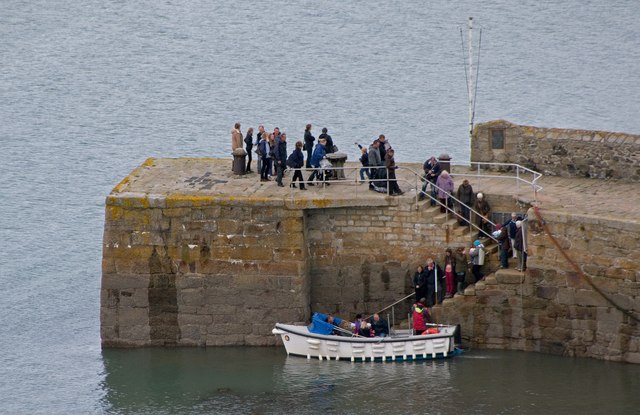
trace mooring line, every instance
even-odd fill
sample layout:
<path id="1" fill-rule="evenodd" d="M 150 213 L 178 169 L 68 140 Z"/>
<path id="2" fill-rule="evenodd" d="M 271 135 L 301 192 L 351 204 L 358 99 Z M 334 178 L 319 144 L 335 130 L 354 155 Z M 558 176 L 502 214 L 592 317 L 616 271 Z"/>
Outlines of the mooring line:
<path id="1" fill-rule="evenodd" d="M 534 212 L 542 227 L 549 238 L 566 260 L 573 268 L 578 275 L 584 280 L 598 293 L 608 302 L 614 307 L 635 321 L 640 323 L 640 318 L 636 317 L 632 312 L 625 309 L 619 305 L 598 287 L 595 284 L 590 277 L 586 275 L 578 265 L 566 252 L 561 246 L 560 244 L 550 231 L 537 206 L 534 206 Z"/>

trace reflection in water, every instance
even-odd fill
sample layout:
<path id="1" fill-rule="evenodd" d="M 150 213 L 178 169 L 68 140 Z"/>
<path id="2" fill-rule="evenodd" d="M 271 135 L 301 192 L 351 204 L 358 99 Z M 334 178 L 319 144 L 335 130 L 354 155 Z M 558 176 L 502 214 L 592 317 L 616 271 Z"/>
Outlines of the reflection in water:
<path id="1" fill-rule="evenodd" d="M 635 413 L 640 401 L 636 392 L 640 386 L 640 367 L 589 360 L 572 359 L 529 353 L 493 351 L 474 351 L 451 360 L 401 363 L 358 363 L 310 360 L 297 357 L 287 357 L 280 348 L 209 348 L 205 349 L 174 349 L 104 350 L 103 355 L 106 372 L 104 410 L 109 413 L 146 414 L 172 414 L 176 413 L 263 414 L 293 413 L 297 414 L 380 413 L 485 414 L 534 414 L 549 413 L 614 414 Z"/>

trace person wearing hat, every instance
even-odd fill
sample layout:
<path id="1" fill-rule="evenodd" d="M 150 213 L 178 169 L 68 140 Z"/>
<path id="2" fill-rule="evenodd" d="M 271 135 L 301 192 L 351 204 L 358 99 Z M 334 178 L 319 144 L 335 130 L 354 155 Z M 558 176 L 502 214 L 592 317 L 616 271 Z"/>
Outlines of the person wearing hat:
<path id="1" fill-rule="evenodd" d="M 481 272 L 481 268 L 484 263 L 484 246 L 479 239 L 473 242 L 473 247 L 469 251 L 469 255 L 471 259 L 472 267 L 472 273 L 474 277 L 475 283 L 481 280 L 484 276 Z"/>
<path id="2" fill-rule="evenodd" d="M 426 299 L 423 297 L 414 304 L 413 304 L 412 308 L 413 324 L 414 334 L 419 335 L 424 333 L 427 329 L 426 324 L 431 322 L 429 311 L 425 305 Z"/>
<path id="3" fill-rule="evenodd" d="M 489 220 L 491 208 L 489 204 L 485 199 L 483 193 L 477 193 L 476 200 L 474 205 L 474 209 L 476 212 L 476 224 L 479 229 L 478 238 L 488 237 L 486 236 L 490 234 L 490 227 L 491 223 Z"/>

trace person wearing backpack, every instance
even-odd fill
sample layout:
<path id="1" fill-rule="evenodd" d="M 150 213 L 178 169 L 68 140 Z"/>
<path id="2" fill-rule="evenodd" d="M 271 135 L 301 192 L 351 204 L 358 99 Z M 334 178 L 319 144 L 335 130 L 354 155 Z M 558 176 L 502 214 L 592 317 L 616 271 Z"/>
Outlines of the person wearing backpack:
<path id="1" fill-rule="evenodd" d="M 295 170 L 289 187 L 296 188 L 295 182 L 297 178 L 300 182 L 300 190 L 306 190 L 302 173 L 301 169 L 304 165 L 303 145 L 302 141 L 297 141 L 295 145 L 295 149 L 289 156 L 287 160 L 287 166 Z"/>

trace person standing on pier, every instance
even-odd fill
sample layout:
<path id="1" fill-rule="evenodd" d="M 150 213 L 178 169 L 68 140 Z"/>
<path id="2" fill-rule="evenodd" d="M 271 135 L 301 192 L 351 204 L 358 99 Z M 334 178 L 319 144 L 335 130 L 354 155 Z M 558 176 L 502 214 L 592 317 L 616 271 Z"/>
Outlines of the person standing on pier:
<path id="1" fill-rule="evenodd" d="M 263 125 L 259 125 L 255 143 L 256 147 L 257 161 L 257 172 L 261 174 L 262 172 L 262 156 L 260 150 L 259 144 L 263 137 L 266 139 L 267 136 Z"/>
<path id="2" fill-rule="evenodd" d="M 306 168 L 311 168 L 311 159 L 313 151 L 313 147 L 315 139 L 315 137 L 311 134 L 312 124 L 307 124 L 305 128 L 304 137 L 304 143 L 303 148 L 307 153 Z"/>
<path id="3" fill-rule="evenodd" d="M 516 213 L 512 211 L 510 220 L 504 223 L 503 226 L 507 228 L 512 251 L 512 257 L 517 259 L 517 252 L 514 247 L 515 245 L 515 241 L 517 228 L 516 223 L 520 219 Z"/>
<path id="4" fill-rule="evenodd" d="M 286 133 L 279 134 L 279 139 L 280 140 L 276 141 L 274 153 L 275 157 L 277 173 L 277 179 L 276 179 L 278 187 L 284 187 L 282 180 L 283 180 L 284 171 L 286 167 L 287 154 L 286 141 Z"/>
<path id="5" fill-rule="evenodd" d="M 405 194 L 399 187 L 397 183 L 396 174 L 397 165 L 395 164 L 394 153 L 394 149 L 389 149 L 386 154 L 385 165 L 387 172 L 388 184 L 389 194 L 392 196 L 397 196 Z"/>
<path id="6" fill-rule="evenodd" d="M 369 166 L 371 167 L 370 172 L 370 179 L 372 180 L 369 184 L 370 190 L 373 190 L 380 185 L 376 180 L 381 176 L 380 171 L 380 166 L 382 166 L 382 161 L 379 149 L 381 143 L 376 139 L 369 148 L 368 156 Z"/>
<path id="7" fill-rule="evenodd" d="M 425 272 L 426 276 L 426 282 L 427 292 L 426 303 L 427 307 L 431 307 L 433 304 L 442 302 L 444 297 L 445 285 L 445 276 L 441 268 L 430 258 L 427 261 Z"/>
<path id="8" fill-rule="evenodd" d="M 381 158 L 384 162 L 386 159 L 386 154 L 391 148 L 391 146 L 387 140 L 384 134 L 380 134 L 378 140 L 380 144 L 379 149 Z"/>
<path id="9" fill-rule="evenodd" d="M 438 194 L 438 198 L 441 204 L 440 207 L 440 213 L 446 213 L 446 207 L 451 208 L 452 206 L 452 199 L 449 197 L 452 195 L 454 188 L 454 184 L 453 180 L 447 171 L 444 169 L 438 177 L 436 184 L 438 188 L 437 192 Z"/>
<path id="10" fill-rule="evenodd" d="M 270 169 L 271 161 L 270 149 L 269 138 L 266 132 L 263 132 L 258 147 L 261 159 L 261 182 L 265 182 L 269 180 L 268 177 L 268 173 Z"/>
<path id="11" fill-rule="evenodd" d="M 524 238 L 524 234 L 523 225 L 522 221 L 518 220 L 516 224 L 517 229 L 516 234 L 514 248 L 518 252 L 519 264 L 517 270 L 522 272 L 526 271 L 527 251 L 526 246 L 526 242 Z"/>
<path id="12" fill-rule="evenodd" d="M 478 193 L 476 199 L 474 210 L 477 212 L 476 217 L 476 226 L 480 229 L 478 233 L 478 238 L 483 238 L 488 236 L 491 232 L 489 219 L 491 208 L 489 204 L 485 199 L 483 193 Z"/>
<path id="13" fill-rule="evenodd" d="M 424 200 L 426 197 L 426 193 L 427 185 L 431 183 L 431 196 L 430 205 L 435 206 L 436 202 L 437 192 L 435 187 L 439 174 L 440 176 L 441 168 L 440 164 L 435 156 L 431 156 L 423 165 L 423 169 L 425 173 L 424 179 L 424 183 L 422 187 L 422 191 L 419 197 L 419 200 Z"/>
<path id="14" fill-rule="evenodd" d="M 245 151 L 246 149 L 248 159 L 246 169 L 246 173 L 251 173 L 252 152 L 253 144 L 253 128 L 249 128 L 246 135 L 244 139 L 245 145 Z"/>
<path id="15" fill-rule="evenodd" d="M 290 155 L 287 161 L 287 166 L 293 168 L 294 172 L 290 186 L 290 187 L 295 188 L 296 186 L 295 181 L 298 180 L 300 181 L 300 190 L 306 190 L 305 186 L 304 181 L 301 170 L 304 165 L 304 157 L 302 151 L 303 145 L 302 141 L 297 141 L 295 145 L 295 149 Z"/>
<path id="16" fill-rule="evenodd" d="M 472 187 L 467 179 L 464 179 L 462 183 L 457 190 L 457 197 L 460 202 L 460 214 L 465 219 L 459 219 L 459 223 L 461 226 L 465 226 L 469 224 L 470 216 L 470 207 L 473 207 L 475 200 L 475 194 Z"/>
<path id="17" fill-rule="evenodd" d="M 322 129 L 322 133 L 319 135 L 318 139 L 323 139 L 326 141 L 325 146 L 324 145 L 326 154 L 329 154 L 334 152 L 334 144 L 332 138 L 328 133 L 328 129 L 326 127 Z"/>
<path id="18" fill-rule="evenodd" d="M 413 280 L 413 284 L 415 288 L 415 297 L 419 299 L 425 297 L 426 297 L 427 293 L 426 288 L 426 275 L 422 266 L 418 266 L 414 275 Z"/>
<path id="19" fill-rule="evenodd" d="M 508 254 L 509 250 L 510 242 L 508 235 L 508 228 L 503 226 L 502 224 L 496 224 L 496 230 L 494 233 L 494 237 L 497 239 L 498 243 L 499 250 L 500 268 L 504 269 L 508 268 Z"/>
<path id="20" fill-rule="evenodd" d="M 310 186 L 314 186 L 313 180 L 317 177 L 319 180 L 324 181 L 323 171 L 319 169 L 321 160 L 325 157 L 326 153 L 325 148 L 326 140 L 320 137 L 317 143 L 311 158 L 311 167 L 314 169 L 308 180 Z"/>
<path id="21" fill-rule="evenodd" d="M 241 124 L 239 123 L 235 123 L 234 127 L 231 132 L 232 137 L 232 152 L 238 148 L 242 148 L 243 138 L 240 128 L 241 128 Z"/>

